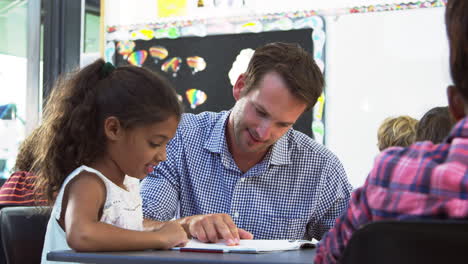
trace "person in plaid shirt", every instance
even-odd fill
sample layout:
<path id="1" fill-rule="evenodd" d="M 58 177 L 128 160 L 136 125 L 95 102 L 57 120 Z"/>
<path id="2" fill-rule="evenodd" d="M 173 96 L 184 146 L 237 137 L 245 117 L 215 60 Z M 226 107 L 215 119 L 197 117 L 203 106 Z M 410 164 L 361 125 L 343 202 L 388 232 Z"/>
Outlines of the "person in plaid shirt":
<path id="1" fill-rule="evenodd" d="M 335 225 L 323 238 L 317 250 L 315 263 L 337 263 L 354 231 L 368 222 L 389 219 L 405 220 L 414 218 L 425 219 L 453 219 L 468 218 L 468 117 L 464 117 L 468 110 L 468 0 L 449 0 L 446 9 L 446 24 L 450 47 L 450 69 L 454 85 L 447 88 L 449 107 L 450 111 L 458 122 L 444 141 L 436 145 L 428 141 L 416 143 L 407 148 L 397 147 L 389 148 L 378 155 L 374 165 L 364 185 L 353 193 L 350 204 L 346 212 L 336 220 Z"/>

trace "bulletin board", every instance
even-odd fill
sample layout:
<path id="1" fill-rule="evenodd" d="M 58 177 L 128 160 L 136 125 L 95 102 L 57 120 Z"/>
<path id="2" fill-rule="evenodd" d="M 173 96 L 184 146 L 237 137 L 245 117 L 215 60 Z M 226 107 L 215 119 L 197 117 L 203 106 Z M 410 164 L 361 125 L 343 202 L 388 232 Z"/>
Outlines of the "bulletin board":
<path id="1" fill-rule="evenodd" d="M 164 47 L 168 50 L 168 57 L 164 60 L 153 59 L 149 53 L 142 66 L 162 74 L 174 84 L 177 92 L 181 97 L 183 101 L 185 112 L 198 113 L 205 111 L 220 111 L 232 108 L 235 103 L 232 93 L 232 88 L 228 75 L 233 63 L 241 50 L 249 48 L 254 49 L 267 43 L 279 41 L 297 43 L 312 53 L 313 46 L 311 37 L 312 29 L 299 29 L 301 30 L 279 31 L 257 33 L 235 34 L 200 37 L 189 37 L 174 39 L 167 39 L 139 40 L 135 41 L 135 51 L 145 50 L 149 52 L 150 48 L 155 46 Z M 294 128 L 312 137 L 312 111 L 303 114 L 294 127 Z M 195 67 L 188 67 L 187 58 L 197 56 L 204 59 L 206 66 L 204 70 L 197 72 Z M 172 58 L 181 58 L 178 71 L 169 70 L 163 71 L 162 65 Z M 130 63 L 120 55 L 116 57 L 116 64 L 120 66 Z M 196 93 L 203 93 L 207 96 L 203 103 L 196 105 L 201 100 L 197 101 Z"/>
<path id="2" fill-rule="evenodd" d="M 150 69 L 163 75 L 173 83 L 187 113 L 199 113 L 205 111 L 219 111 L 231 109 L 235 103 L 232 93 L 232 78 L 229 74 L 240 55 L 244 51 L 252 50 L 271 42 L 285 42 L 296 43 L 312 54 L 320 68 L 324 71 L 324 64 L 323 50 L 325 38 L 324 27 L 322 18 L 315 16 L 300 18 L 274 18 L 270 17 L 251 21 L 223 21 L 222 25 L 215 21 L 180 26 L 146 25 L 126 29 L 118 28 L 112 28 L 106 46 L 106 60 L 114 62 L 118 66 L 131 64 Z M 315 107 L 301 116 L 294 126 L 296 130 L 300 131 L 323 143 L 324 129 L 322 116 L 324 100 L 323 95 Z"/>

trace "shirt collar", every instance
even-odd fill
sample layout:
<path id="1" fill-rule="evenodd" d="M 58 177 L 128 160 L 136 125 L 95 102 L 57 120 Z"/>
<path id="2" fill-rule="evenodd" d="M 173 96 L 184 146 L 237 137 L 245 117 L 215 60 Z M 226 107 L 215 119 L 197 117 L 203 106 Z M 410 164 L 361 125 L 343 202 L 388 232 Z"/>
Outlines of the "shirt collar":
<path id="1" fill-rule="evenodd" d="M 215 124 L 208 139 L 204 145 L 204 148 L 214 153 L 219 153 L 219 154 L 223 152 L 223 148 L 227 148 L 227 146 L 225 134 L 225 129 L 227 122 L 228 118 L 230 115 L 231 111 L 224 111 L 226 112 L 221 112 L 221 116 Z"/>
<path id="2" fill-rule="evenodd" d="M 229 153 L 227 146 L 225 134 L 225 130 L 231 111 L 225 111 L 215 124 L 207 141 L 204 145 L 204 148 L 211 152 L 220 154 L 225 151 Z M 291 129 L 280 138 L 273 146 L 270 151 L 266 156 L 266 157 L 270 156 L 270 163 L 273 165 L 285 165 L 291 163 L 289 152 L 288 138 L 292 132 L 292 129 Z"/>
<path id="3" fill-rule="evenodd" d="M 291 163 L 290 156 L 290 152 L 289 148 L 288 139 L 291 133 L 292 133 L 292 129 L 289 129 L 273 146 L 271 150 L 271 159 L 270 161 L 272 165 L 286 165 Z"/>

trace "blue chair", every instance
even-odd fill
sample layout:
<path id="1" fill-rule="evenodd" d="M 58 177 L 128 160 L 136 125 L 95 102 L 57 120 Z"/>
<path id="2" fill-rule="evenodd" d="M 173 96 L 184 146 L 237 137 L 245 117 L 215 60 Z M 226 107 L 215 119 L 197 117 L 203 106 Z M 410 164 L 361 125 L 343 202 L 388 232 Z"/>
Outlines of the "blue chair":
<path id="1" fill-rule="evenodd" d="M 464 263 L 468 262 L 468 221 L 464 220 L 416 220 L 414 221 L 383 221 L 373 222 L 365 225 L 353 234 L 342 256 L 340 263 L 345 264 L 357 263 L 362 264 L 374 263 L 385 264 L 397 264 Z"/>

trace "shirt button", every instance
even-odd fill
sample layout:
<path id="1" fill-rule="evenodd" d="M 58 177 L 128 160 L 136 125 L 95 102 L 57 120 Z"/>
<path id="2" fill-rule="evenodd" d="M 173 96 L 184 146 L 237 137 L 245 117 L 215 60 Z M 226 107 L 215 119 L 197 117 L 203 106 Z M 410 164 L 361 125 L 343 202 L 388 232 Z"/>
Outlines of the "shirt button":
<path id="1" fill-rule="evenodd" d="M 241 178 L 240 182 L 241 180 L 241 182 L 245 182 L 245 178 Z"/>
<path id="2" fill-rule="evenodd" d="M 234 211 L 234 216 L 235 218 L 239 217 L 239 213 L 236 211 L 235 213 Z"/>

